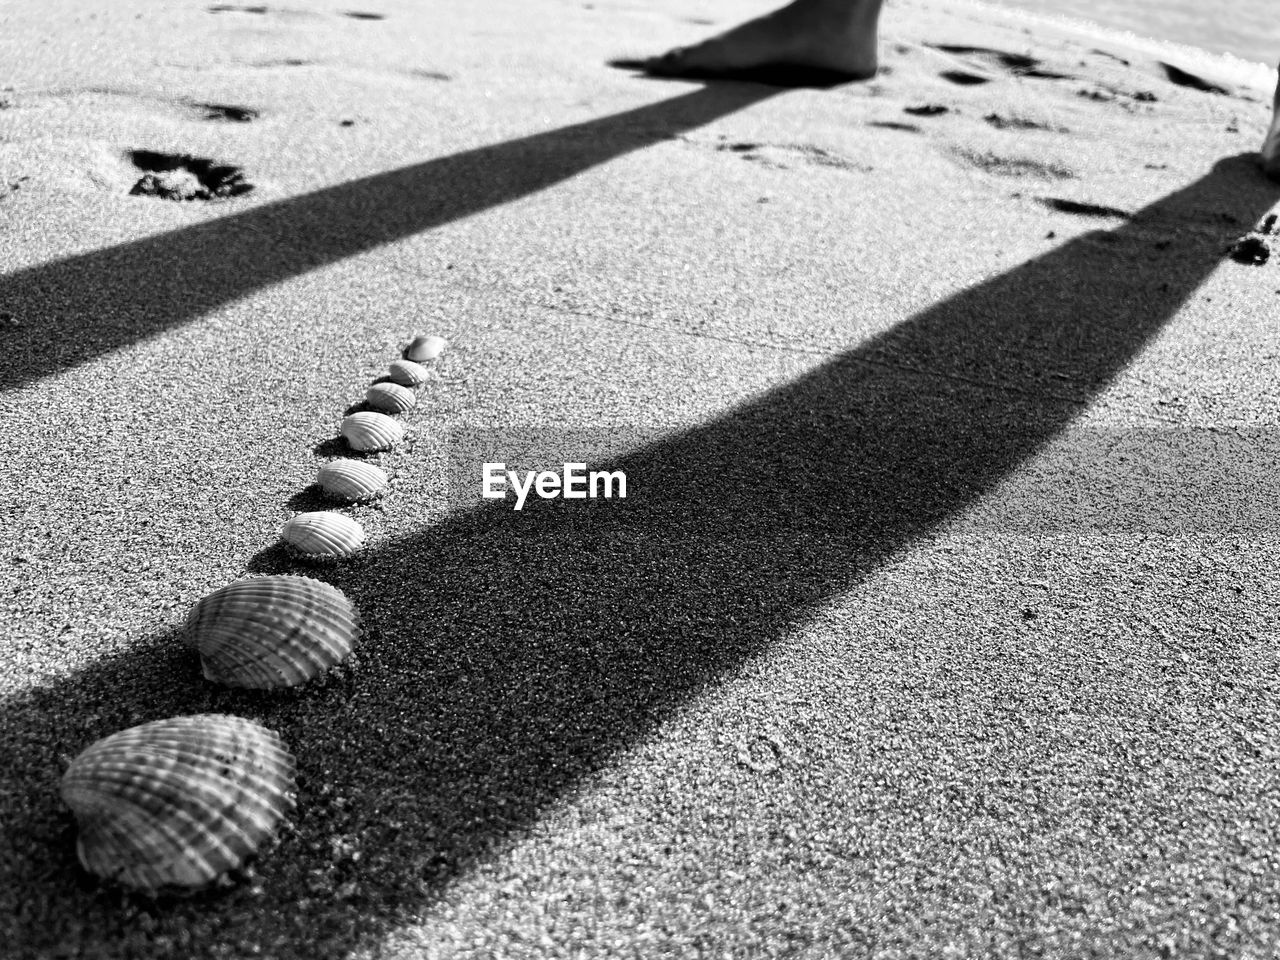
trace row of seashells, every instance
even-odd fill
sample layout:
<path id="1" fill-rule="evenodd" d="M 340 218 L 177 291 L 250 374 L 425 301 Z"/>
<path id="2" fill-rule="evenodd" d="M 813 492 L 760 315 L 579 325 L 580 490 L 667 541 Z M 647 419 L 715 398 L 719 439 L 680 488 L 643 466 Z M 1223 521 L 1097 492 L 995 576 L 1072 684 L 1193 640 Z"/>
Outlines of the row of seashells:
<path id="1" fill-rule="evenodd" d="M 189 891 L 209 885 L 242 865 L 271 839 L 296 802 L 295 760 L 276 732 L 247 719 L 221 714 L 200 714 L 145 723 L 103 738 L 75 757 L 62 778 L 60 793 L 78 821 L 77 854 L 84 868 L 97 876 L 149 893 Z M 197 650 L 206 679 L 237 688 L 270 689 L 300 685 L 346 660 L 361 632 L 359 613 L 339 588 L 296 574 L 244 578 L 214 591 L 194 605 L 185 624 L 186 641 Z M 346 557 L 358 550 L 365 536 L 358 521 L 337 512 L 300 513 L 286 523 L 281 537 L 305 557 Z M 390 369 L 391 383 L 374 383 L 365 395 L 370 406 L 399 413 L 411 409 L 417 399 L 411 388 L 424 384 L 427 372 L 418 361 L 436 359 L 446 346 L 443 338 L 417 336 Z M 348 504 L 380 496 L 388 483 L 384 471 L 357 459 L 325 463 L 317 480 L 327 494 Z M 356 450 L 383 449 L 365 444 L 403 438 L 403 428 L 384 414 L 359 413 L 345 419 L 341 433 Z M 372 417 L 382 417 L 395 428 L 388 428 Z"/>
<path id="2" fill-rule="evenodd" d="M 416 391 L 426 383 L 429 371 L 421 363 L 439 358 L 448 342 L 437 336 L 417 335 L 407 345 L 401 358 L 390 363 L 386 377 L 371 384 L 366 391 L 365 402 L 375 411 L 359 411 L 345 416 L 338 432 L 354 451 L 368 453 L 389 449 L 404 439 L 404 428 L 391 415 L 406 413 L 416 405 Z M 358 521 L 332 511 L 314 511 L 297 515 L 284 525 L 280 538 L 296 553 L 310 560 L 339 560 L 348 558 L 360 549 L 364 541 L 364 532 Z M 361 460 L 339 459 L 322 465 L 316 481 L 326 495 L 345 504 L 373 500 L 384 492 L 389 482 L 386 473 L 379 467 Z"/>

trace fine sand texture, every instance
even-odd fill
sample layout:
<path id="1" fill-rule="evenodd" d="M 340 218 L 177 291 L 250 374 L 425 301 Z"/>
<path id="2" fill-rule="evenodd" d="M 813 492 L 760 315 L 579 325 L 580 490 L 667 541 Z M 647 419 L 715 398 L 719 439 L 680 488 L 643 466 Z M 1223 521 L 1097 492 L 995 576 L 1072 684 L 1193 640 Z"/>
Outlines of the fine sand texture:
<path id="1" fill-rule="evenodd" d="M 0 11 L 0 379 L 4 433 L 0 562 L 0 955 L 17 958 L 1274 957 L 1280 950 L 1280 661 L 1277 657 L 1280 251 L 1271 216 L 1280 192 L 1255 166 L 1271 91 L 1206 57 L 1195 64 L 948 0 L 893 0 L 884 13 L 879 77 L 820 90 L 736 80 L 655 80 L 611 65 L 704 37 L 770 4 L 611 0 L 256 5 L 72 0 Z M 159 900 L 123 893 L 82 873 L 58 782 L 70 759 L 95 740 L 143 721 L 204 712 L 237 713 L 277 730 L 299 760 L 298 810 L 276 844 L 225 889 Z M 239 576 L 307 572 L 346 591 L 365 621 L 354 663 L 335 677 L 285 693 L 236 693 L 206 683 L 180 629 L 195 601 Z M 387 497 L 343 510 L 364 524 L 370 543 L 352 562 L 314 569 L 279 549 L 280 524 L 321 502 L 311 485 L 319 464 L 344 452 L 337 424 L 415 330 L 449 338 L 396 450 L 370 457 L 393 477 Z M 482 461 L 547 468 L 573 460 L 627 472 L 627 500 L 492 502 L 479 496 Z"/>

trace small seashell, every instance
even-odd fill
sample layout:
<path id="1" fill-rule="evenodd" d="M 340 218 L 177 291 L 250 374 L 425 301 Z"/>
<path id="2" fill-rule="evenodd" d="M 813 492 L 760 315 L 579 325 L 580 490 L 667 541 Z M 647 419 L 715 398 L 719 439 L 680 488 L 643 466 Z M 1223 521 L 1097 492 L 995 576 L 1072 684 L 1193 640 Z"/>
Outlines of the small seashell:
<path id="1" fill-rule="evenodd" d="M 371 452 L 388 449 L 404 438 L 404 429 L 401 424 L 384 414 L 373 412 L 358 412 L 344 418 L 340 428 L 340 433 L 354 450 L 364 452 Z"/>
<path id="2" fill-rule="evenodd" d="M 330 585 L 307 577 L 291 575 L 274 575 L 238 580 L 206 596 L 193 607 L 185 623 L 189 643 L 199 651 L 205 678 L 232 687 L 263 689 L 294 686 L 306 682 L 346 659 L 360 630 L 358 613 L 341 591 Z"/>
<path id="3" fill-rule="evenodd" d="M 412 390 L 395 383 L 379 382 L 371 385 L 366 392 L 366 402 L 371 406 L 379 410 L 392 414 L 404 413 L 413 407 L 416 402 L 416 397 Z"/>
<path id="4" fill-rule="evenodd" d="M 307 558 L 316 559 L 341 559 L 351 556 L 362 546 L 365 534 L 359 522 L 345 515 L 328 511 L 299 513 L 285 523 L 281 532 L 281 538 L 292 548 Z"/>
<path id="5" fill-rule="evenodd" d="M 411 360 L 402 359 L 391 362 L 388 371 L 388 376 L 394 383 L 409 387 L 417 387 L 426 382 L 428 375 L 426 368 Z"/>
<path id="6" fill-rule="evenodd" d="M 78 820 L 77 852 L 81 863 L 89 873 L 144 891 L 203 887 L 239 866 L 262 847 L 294 805 L 295 761 L 275 732 L 246 719 L 227 715 L 205 714 L 155 721 L 130 728 L 95 742 L 74 759 L 61 780 L 61 795 Z"/>
<path id="7" fill-rule="evenodd" d="M 387 475 L 379 466 L 358 460 L 340 459 L 325 463 L 318 472 L 317 482 L 325 493 L 344 502 L 360 502 L 376 498 L 385 490 L 389 482 Z"/>
<path id="8" fill-rule="evenodd" d="M 447 348 L 447 340 L 438 336 L 417 335 L 410 341 L 403 354 L 404 358 L 410 361 L 420 362 L 434 360 Z"/>

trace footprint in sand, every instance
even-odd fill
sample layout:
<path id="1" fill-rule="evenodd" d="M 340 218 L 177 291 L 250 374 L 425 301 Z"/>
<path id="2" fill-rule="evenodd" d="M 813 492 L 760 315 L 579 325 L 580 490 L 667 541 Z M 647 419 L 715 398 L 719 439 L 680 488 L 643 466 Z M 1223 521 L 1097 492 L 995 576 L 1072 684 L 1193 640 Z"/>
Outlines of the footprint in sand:
<path id="1" fill-rule="evenodd" d="M 1090 53 L 1105 57 L 1117 62 L 1125 66 L 1131 66 L 1130 60 L 1113 53 L 1101 49 L 1093 48 Z"/>
<path id="2" fill-rule="evenodd" d="M 1004 130 L 1008 129 L 1019 130 L 1041 130 L 1062 133 L 1070 133 L 1067 127 L 1057 126 L 1023 117 L 1013 116 L 1006 117 L 998 113 L 993 112 L 984 116 L 984 121 L 996 129 Z"/>
<path id="3" fill-rule="evenodd" d="M 257 61 L 249 64 L 256 68 L 291 67 L 298 67 L 310 65 L 313 61 L 297 58 L 287 58 L 283 59 L 277 59 Z"/>
<path id="4" fill-rule="evenodd" d="M 990 82 L 993 78 L 958 70 L 947 70 L 940 73 L 941 77 L 957 85 L 971 86 L 984 84 Z"/>
<path id="5" fill-rule="evenodd" d="M 1132 214 L 1118 208 L 1054 197 L 1036 198 L 1044 205 L 1056 211 L 1082 216 L 1102 218 L 1129 219 Z"/>
<path id="6" fill-rule="evenodd" d="M 904 112 L 910 115 L 924 117 L 930 117 L 942 115 L 950 112 L 950 108 L 946 106 L 938 104 L 926 104 L 922 105 L 904 107 Z"/>
<path id="7" fill-rule="evenodd" d="M 810 144 L 772 144 L 741 141 L 737 142 L 723 142 L 712 145 L 717 152 L 730 152 L 739 154 L 742 159 L 776 169 L 791 169 L 785 161 L 797 161 L 810 165 L 870 173 L 872 168 L 831 151 Z M 680 138 L 700 146 L 709 145 L 685 138 Z"/>
<path id="8" fill-rule="evenodd" d="M 127 154 L 129 160 L 144 174 L 129 191 L 130 195 L 152 196 L 162 199 L 181 201 L 201 200 L 206 201 L 226 199 L 250 192 L 255 187 L 246 180 L 240 168 L 205 158 L 134 149 Z"/>
<path id="9" fill-rule="evenodd" d="M 1067 168 L 1055 163 L 1025 158 L 1008 157 L 992 152 L 981 152 L 960 148 L 952 151 L 955 156 L 967 163 L 985 172 L 1000 176 L 1052 180 L 1074 179 L 1077 175 Z"/>
<path id="10" fill-rule="evenodd" d="M 1158 102 L 1158 98 L 1152 91 L 1129 91 L 1103 84 L 1097 84 L 1093 89 L 1082 89 L 1077 92 L 1077 96 L 1102 102 L 1115 102 L 1130 112 L 1135 112 L 1139 109 L 1136 104 Z"/>
<path id="11" fill-rule="evenodd" d="M 1162 70 L 1166 79 L 1173 84 L 1202 92 L 1223 96 L 1230 96 L 1247 100 L 1251 98 L 1167 62 L 1156 61 L 1156 65 Z M 1128 91 L 1104 84 L 1096 84 L 1094 88 L 1079 91 L 1080 96 L 1099 101 L 1110 102 L 1114 101 L 1132 111 L 1133 107 L 1128 101 L 1140 103 L 1155 103 L 1159 99 L 1153 91 Z M 1127 65 L 1128 61 L 1105 52 L 1096 50 L 1092 52 L 1109 56 Z"/>
<path id="12" fill-rule="evenodd" d="M 766 167 L 777 169 L 790 169 L 787 165 L 770 155 L 771 151 L 766 150 L 768 145 L 760 143 L 749 142 L 720 143 L 714 148 L 719 152 L 730 152 L 739 154 L 746 161 L 758 163 Z"/>
<path id="13" fill-rule="evenodd" d="M 246 123 L 260 118 L 260 112 L 254 109 L 235 105 L 204 103 L 196 103 L 195 107 L 203 111 L 207 120 Z"/>
<path id="14" fill-rule="evenodd" d="M 1199 76 L 1167 63 L 1159 61 L 1158 65 L 1162 68 L 1168 80 L 1174 84 L 1218 95 L 1231 96 L 1231 91 L 1224 87 L 1210 82 Z"/>
<path id="15" fill-rule="evenodd" d="M 922 129 L 917 125 L 909 123 L 890 121 L 872 121 L 867 125 L 874 127 L 912 133 L 923 133 Z"/>
<path id="16" fill-rule="evenodd" d="M 206 7 L 207 12 L 214 14 L 231 13 L 258 15 L 269 15 L 275 18 L 286 20 L 311 20 L 327 15 L 323 13 L 304 8 L 272 7 L 261 5 L 216 4 Z"/>
<path id="17" fill-rule="evenodd" d="M 1077 79 L 1071 75 L 1043 69 L 1041 60 L 1030 56 L 984 47 L 942 44 L 927 44 L 932 48 L 952 55 L 964 57 L 992 73 L 1006 73 L 1014 76 L 1041 79 Z M 960 85 L 975 85 L 988 82 L 994 79 L 993 75 L 960 70 L 947 70 L 940 74 L 943 78 Z"/>

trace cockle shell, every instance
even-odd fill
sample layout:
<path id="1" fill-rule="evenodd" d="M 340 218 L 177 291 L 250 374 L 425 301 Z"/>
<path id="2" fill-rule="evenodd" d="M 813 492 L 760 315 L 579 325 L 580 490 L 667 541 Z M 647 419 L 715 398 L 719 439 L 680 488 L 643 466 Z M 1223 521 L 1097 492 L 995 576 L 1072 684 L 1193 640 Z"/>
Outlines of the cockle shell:
<path id="1" fill-rule="evenodd" d="M 205 678 L 228 686 L 255 689 L 290 687 L 306 682 L 346 659 L 360 633 L 359 614 L 341 591 L 326 583 L 303 576 L 275 575 L 238 580 L 207 595 L 194 606 L 186 621 L 187 640 L 199 651 Z"/>
<path id="2" fill-rule="evenodd" d="M 199 888 L 240 866 L 274 834 L 281 820 L 294 807 L 295 761 L 276 733 L 249 720 L 227 715 L 205 714 L 149 722 L 114 734 L 91 745 L 72 762 L 61 780 L 61 795 L 75 815 L 79 828 L 77 847 L 80 862 L 89 873 L 135 888 L 153 892 L 171 888 Z"/>
<path id="3" fill-rule="evenodd" d="M 299 513 L 284 524 L 281 533 L 281 538 L 293 549 L 307 558 L 316 559 L 342 559 L 353 555 L 363 544 L 365 535 L 361 524 L 350 517 L 331 511 Z"/>
<path id="4" fill-rule="evenodd" d="M 324 464 L 317 473 L 317 482 L 323 491 L 330 496 L 346 502 L 362 502 L 379 496 L 386 488 L 389 482 L 387 475 L 381 468 L 373 464 L 351 459 L 338 459 Z"/>
<path id="5" fill-rule="evenodd" d="M 416 335 L 406 347 L 403 355 L 406 360 L 418 362 L 434 360 L 447 348 L 447 342 L 444 338 L 433 335 Z"/>
<path id="6" fill-rule="evenodd" d="M 404 429 L 401 424 L 385 414 L 373 412 L 358 412 L 344 418 L 340 428 L 340 433 L 354 450 L 362 452 L 371 452 L 388 449 L 404 439 Z"/>
<path id="7" fill-rule="evenodd" d="M 371 406 L 379 410 L 392 414 L 404 413 L 415 405 L 416 397 L 412 390 L 395 383 L 385 382 L 379 382 L 371 385 L 366 392 L 366 402 Z"/>
<path id="8" fill-rule="evenodd" d="M 388 377 L 397 384 L 409 387 L 416 387 L 426 382 L 428 375 L 426 368 L 412 360 L 400 359 L 392 362 L 388 369 Z"/>

